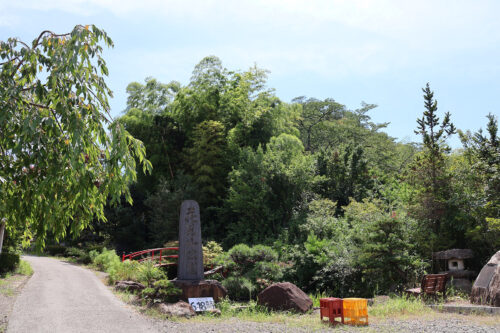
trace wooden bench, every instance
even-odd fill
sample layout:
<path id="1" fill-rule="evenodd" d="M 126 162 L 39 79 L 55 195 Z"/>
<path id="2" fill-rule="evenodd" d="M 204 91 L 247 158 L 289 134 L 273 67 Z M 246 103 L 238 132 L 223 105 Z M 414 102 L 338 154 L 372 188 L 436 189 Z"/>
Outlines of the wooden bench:
<path id="1" fill-rule="evenodd" d="M 429 274 L 424 276 L 421 283 L 421 287 L 406 290 L 407 295 L 419 296 L 423 295 L 424 296 L 432 296 L 436 297 L 439 293 L 446 297 L 446 284 L 448 280 L 448 274 Z"/>

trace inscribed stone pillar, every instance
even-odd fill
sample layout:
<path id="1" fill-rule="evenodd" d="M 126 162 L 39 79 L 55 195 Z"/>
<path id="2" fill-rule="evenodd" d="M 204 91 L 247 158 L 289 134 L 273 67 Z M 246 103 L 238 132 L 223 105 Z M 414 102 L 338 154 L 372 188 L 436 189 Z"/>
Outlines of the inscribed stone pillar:
<path id="1" fill-rule="evenodd" d="M 197 202 L 193 200 L 187 200 L 182 203 L 181 208 L 179 226 L 179 247 L 178 270 L 178 280 L 191 280 L 196 281 L 203 280 L 204 276 L 203 257 L 201 235 L 200 216 L 199 206 Z"/>

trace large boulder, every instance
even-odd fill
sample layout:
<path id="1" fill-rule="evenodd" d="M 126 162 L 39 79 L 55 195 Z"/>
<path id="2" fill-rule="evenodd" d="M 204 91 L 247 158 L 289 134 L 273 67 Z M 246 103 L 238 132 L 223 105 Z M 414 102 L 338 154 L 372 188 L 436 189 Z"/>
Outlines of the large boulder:
<path id="1" fill-rule="evenodd" d="M 305 312 L 311 309 L 313 305 L 312 301 L 308 296 L 308 295 L 295 285 L 288 282 L 284 282 L 282 283 L 276 283 L 263 290 L 258 296 L 258 304 L 262 305 L 274 310 L 293 310 L 301 312 Z"/>
<path id="2" fill-rule="evenodd" d="M 482 269 L 474 283 L 471 293 L 471 303 L 495 306 L 496 307 L 500 307 L 500 251 L 498 251 Z"/>
<path id="3" fill-rule="evenodd" d="M 227 294 L 227 290 L 222 285 L 219 281 L 213 280 L 203 280 L 199 281 L 183 280 L 172 280 L 172 283 L 178 288 L 182 290 L 182 294 L 180 298 L 185 301 L 188 301 L 188 298 L 211 297 L 217 302 L 223 299 Z"/>
<path id="4" fill-rule="evenodd" d="M 158 311 L 170 317 L 186 317 L 188 318 L 196 315 L 196 313 L 189 303 L 181 301 L 173 304 L 157 303 L 155 306 Z"/>

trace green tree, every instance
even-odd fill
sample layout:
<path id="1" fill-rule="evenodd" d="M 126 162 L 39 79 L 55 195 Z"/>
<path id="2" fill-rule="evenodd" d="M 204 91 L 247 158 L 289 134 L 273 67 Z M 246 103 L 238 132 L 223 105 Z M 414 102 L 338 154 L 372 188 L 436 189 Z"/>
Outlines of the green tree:
<path id="1" fill-rule="evenodd" d="M 326 140 L 331 140 L 330 133 L 331 136 L 331 129 L 335 120 L 342 119 L 346 113 L 346 109 L 345 106 L 336 102 L 332 99 L 326 99 L 323 101 L 312 98 L 307 99 L 302 96 L 292 100 L 292 102 L 300 104 L 302 107 L 302 111 L 298 121 L 298 125 L 300 132 L 300 136 L 305 146 L 305 150 L 313 152 L 317 150 L 319 146 L 324 146 Z"/>
<path id="2" fill-rule="evenodd" d="M 194 181 L 197 185 L 200 191 L 197 198 L 200 202 L 208 204 L 214 204 L 224 196 L 226 181 L 226 177 L 228 173 L 228 169 L 226 153 L 226 144 L 224 134 L 224 127 L 220 122 L 214 121 L 204 121 L 197 125 L 193 133 L 193 146 L 187 149 L 187 156 L 186 160 L 190 170 L 194 177 Z"/>
<path id="3" fill-rule="evenodd" d="M 230 212 L 228 231 L 226 242 L 231 245 L 243 241 L 253 244 L 269 242 L 276 238 L 284 229 L 290 227 L 295 213 L 301 210 L 307 200 L 307 193 L 311 191 L 313 184 L 316 182 L 314 160 L 312 156 L 304 154 L 304 149 L 301 142 L 297 137 L 287 134 L 282 134 L 277 137 L 273 137 L 266 147 L 266 152 L 260 146 L 255 152 L 249 148 L 243 150 L 240 163 L 229 175 L 230 186 L 228 198 L 225 202 L 226 210 Z M 255 230 L 263 230 L 266 232 L 255 232 Z"/>
<path id="4" fill-rule="evenodd" d="M 429 221 L 431 230 L 437 235 L 441 230 L 441 225 L 448 209 L 447 202 L 450 196 L 450 176 L 446 173 L 445 158 L 445 154 L 449 152 L 449 148 L 445 143 L 445 139 L 457 131 L 450 119 L 450 113 L 446 112 L 442 122 L 437 115 L 437 102 L 434 98 L 434 94 L 427 83 L 426 87 L 421 90 L 424 92 L 424 102 L 425 110 L 421 119 L 417 119 L 417 129 L 414 133 L 422 135 L 423 146 L 423 150 L 422 154 L 418 155 L 412 167 L 413 171 L 413 179 L 420 190 L 418 214 L 421 218 Z"/>
<path id="5" fill-rule="evenodd" d="M 352 197 L 356 200 L 361 200 L 367 196 L 369 191 L 373 188 L 373 180 L 369 172 L 368 164 L 361 146 L 354 148 L 348 147 L 342 151 L 334 150 L 321 151 L 317 156 L 318 171 L 320 176 L 325 177 L 319 182 L 317 192 L 326 198 L 337 203 L 337 214 L 341 213 L 342 207 L 347 205 Z"/>
<path id="6" fill-rule="evenodd" d="M 350 227 L 345 219 L 335 218 L 336 203 L 326 199 L 318 199 L 310 202 L 305 223 L 299 226 L 301 236 L 297 245 L 286 244 L 280 245 L 281 260 L 294 262 L 286 271 L 286 279 L 295 283 L 310 292 L 327 292 L 343 297 L 351 295 L 354 286 L 358 283 L 360 270 L 355 265 L 355 249 Z"/>
<path id="7" fill-rule="evenodd" d="M 488 115 L 487 136 L 480 130 L 472 135 L 470 132 L 466 133 L 460 133 L 462 142 L 465 148 L 464 157 L 468 163 L 466 163 L 468 168 L 460 173 L 462 179 L 467 180 L 463 190 L 459 192 L 468 198 L 466 207 L 470 207 L 466 212 L 475 219 L 476 223 L 468 231 L 468 235 L 475 242 L 477 246 L 488 244 L 488 249 L 484 251 L 486 255 L 500 245 L 499 237 L 500 233 L 500 142 L 498 135 L 498 120 L 491 114 Z"/>
<path id="8" fill-rule="evenodd" d="M 419 229 L 416 221 L 408 216 L 406 211 L 402 209 L 392 209 L 380 200 L 376 199 L 370 201 L 366 199 L 361 202 L 353 201 L 345 209 L 345 218 L 352 227 L 351 233 L 356 247 L 357 262 L 362 268 L 365 281 L 369 290 L 378 290 L 383 292 L 400 290 L 407 282 L 415 282 L 423 272 L 426 264 L 420 260 L 416 247 L 417 240 L 415 236 L 419 234 Z"/>
<path id="9" fill-rule="evenodd" d="M 0 75 L 0 177 L 0 215 L 6 225 L 7 235 L 14 230 L 20 231 L 25 245 L 34 239 L 39 249 L 43 248 L 48 232 L 58 240 L 70 233 L 75 235 L 87 227 L 94 217 L 100 220 L 105 220 L 103 209 L 109 197 L 113 203 L 119 202 L 122 195 L 130 201 L 129 184 L 136 179 L 136 157 L 146 172 L 152 165 L 145 158 L 145 151 L 142 143 L 131 136 L 121 124 L 110 119 L 108 97 L 112 95 L 103 78 L 109 73 L 102 55 L 101 42 L 112 47 L 112 42 L 105 32 L 93 26 L 76 26 L 71 33 L 59 34 L 44 30 L 30 45 L 13 37 L 0 43 L 1 70 Z"/>
<path id="10" fill-rule="evenodd" d="M 168 84 L 164 84 L 151 77 L 145 78 L 145 84 L 141 84 L 137 82 L 132 82 L 127 86 L 126 91 L 128 95 L 126 112 L 134 108 L 142 110 L 149 114 L 160 114 L 164 112 L 171 112 L 170 107 L 176 95 L 181 88 L 180 82 L 172 81 Z"/>

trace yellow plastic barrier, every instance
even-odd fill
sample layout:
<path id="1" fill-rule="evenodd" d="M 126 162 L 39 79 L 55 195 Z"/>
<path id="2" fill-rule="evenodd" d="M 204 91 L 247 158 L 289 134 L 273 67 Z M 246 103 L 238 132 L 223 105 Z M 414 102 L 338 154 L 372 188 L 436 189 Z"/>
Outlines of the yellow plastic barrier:
<path id="1" fill-rule="evenodd" d="M 344 323 L 354 325 L 368 325 L 368 316 L 367 303 L 367 299 L 359 298 L 344 298 L 343 301 L 343 307 Z"/>

